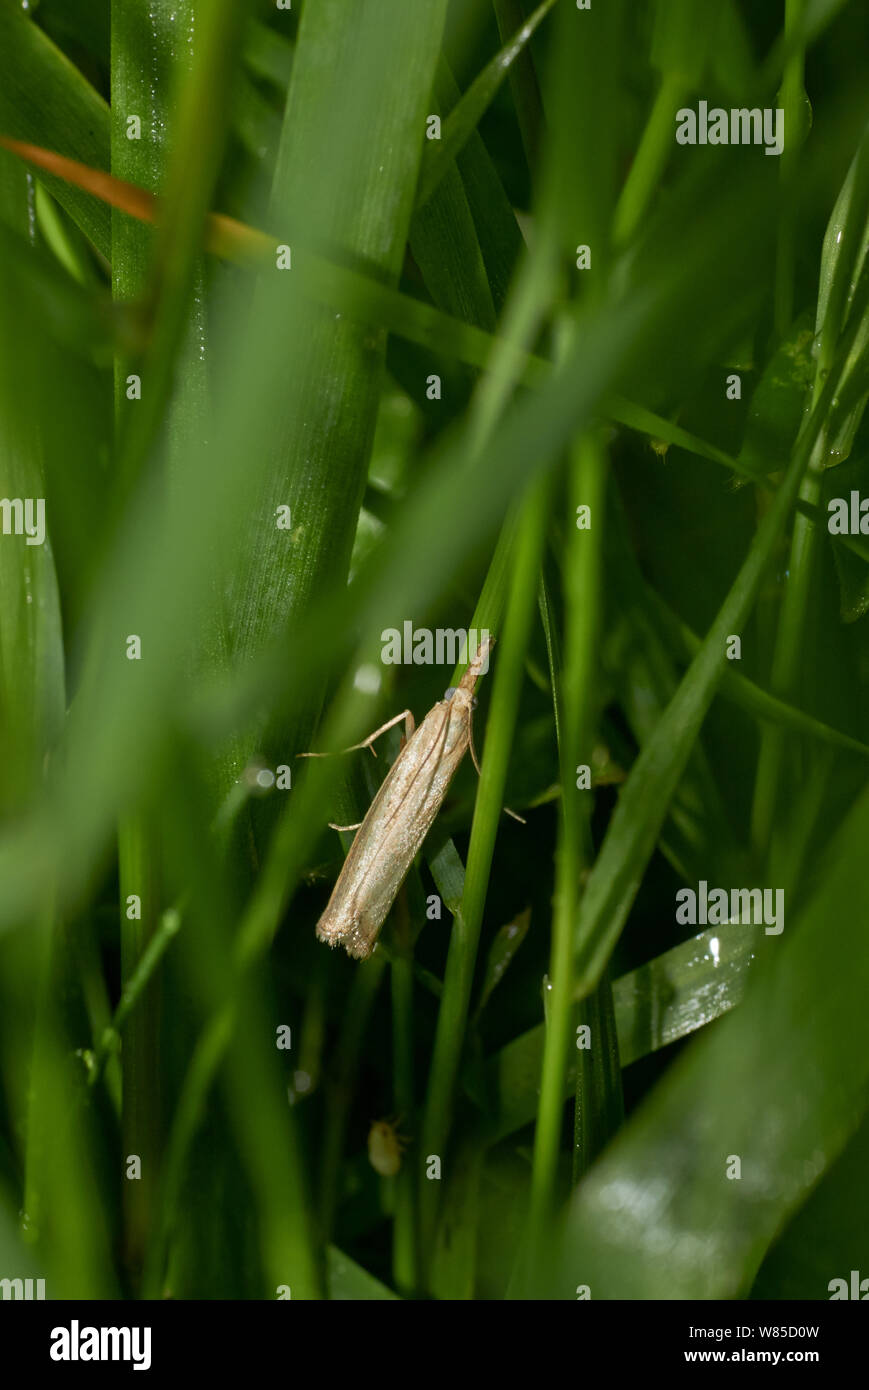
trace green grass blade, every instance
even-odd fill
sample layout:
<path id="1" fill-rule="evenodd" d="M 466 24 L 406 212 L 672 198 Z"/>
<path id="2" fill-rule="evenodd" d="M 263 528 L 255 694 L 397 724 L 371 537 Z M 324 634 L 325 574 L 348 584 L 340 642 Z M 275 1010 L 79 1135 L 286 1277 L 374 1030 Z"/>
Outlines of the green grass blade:
<path id="1" fill-rule="evenodd" d="M 621 1066 L 626 1066 L 693 1033 L 735 1007 L 744 997 L 748 978 L 761 937 L 759 927 L 731 923 L 719 928 L 711 928 L 615 980 L 611 986 Z M 491 1106 L 492 1120 L 486 1139 L 493 1144 L 530 1123 L 536 1115 L 546 1028 L 541 1024 L 517 1036 L 486 1061 L 482 1091 L 473 1087 L 469 1077 L 466 1084 L 475 1097 Z M 563 1100 L 573 1093 L 577 1075 L 577 1055 L 572 1055 L 563 1093 Z"/>
<path id="2" fill-rule="evenodd" d="M 740 631 L 750 611 L 776 542 L 796 498 L 811 450 L 815 449 L 824 414 L 816 411 L 732 588 L 686 676 L 632 770 L 586 889 L 576 933 L 577 966 L 582 994 L 595 986 L 627 917 L 638 883 L 637 866 L 648 861 L 669 803 L 725 668 L 727 636 Z"/>
<path id="3" fill-rule="evenodd" d="M 869 1066 L 866 959 L 861 940 L 866 891 L 861 852 L 869 826 L 869 800 L 864 793 L 838 835 L 817 888 L 783 936 L 765 944 L 764 959 L 741 1007 L 691 1048 L 577 1192 L 569 1217 L 557 1296 L 570 1299 L 578 1282 L 590 1284 L 594 1298 L 736 1298 L 745 1294 L 775 1233 L 840 1151 L 865 1108 Z M 741 1158 L 742 1181 L 726 1179 L 728 1155 Z M 666 1279 L 662 1282 L 659 1250 L 668 1248 Z M 829 950 L 833 928 L 837 950 Z"/>
<path id="4" fill-rule="evenodd" d="M 506 772 L 517 713 L 524 654 L 530 629 L 546 514 L 547 491 L 539 482 L 529 497 L 517 533 L 513 576 L 502 636 L 498 648 L 494 690 L 483 757 L 480 787 L 475 808 L 461 910 L 453 925 L 433 1053 L 422 1132 L 423 1152 L 445 1157 L 457 1074 L 466 1028 L 492 854 L 502 808 Z M 421 1186 L 422 1259 L 431 1258 L 431 1244 L 435 1223 L 437 1188 L 423 1178 Z"/>
<path id="5" fill-rule="evenodd" d="M 327 1253 L 327 1276 L 330 1300 L 335 1301 L 372 1301 L 395 1300 L 399 1296 L 375 1278 L 365 1269 L 336 1247 L 330 1246 Z"/>
<path id="6" fill-rule="evenodd" d="M 515 60 L 510 63 L 509 75 L 514 104 L 529 171 L 534 174 L 540 134 L 544 119 L 542 100 L 531 50 L 523 43 Z M 521 0 L 492 0 L 502 44 L 516 43 L 516 36 L 522 36 L 523 26 L 531 23 L 530 19 L 526 22 Z"/>
<path id="7" fill-rule="evenodd" d="M 109 164 L 109 109 L 107 104 L 21 7 L 13 4 L 0 5 L 0 49 L 4 56 L 4 79 L 0 86 L 0 129 L 4 133 L 69 155 L 104 170 Z M 60 180 L 46 175 L 46 185 L 105 259 L 111 256 L 110 214 L 103 204 Z"/>
<path id="8" fill-rule="evenodd" d="M 721 679 L 720 694 L 765 722 L 773 723 L 794 733 L 808 736 L 823 743 L 865 756 L 869 755 L 869 745 L 838 730 L 770 694 L 748 678 L 729 668 Z M 649 604 L 661 626 L 662 632 L 675 652 L 688 658 L 695 656 L 702 644 L 701 639 L 668 608 L 658 596 L 649 592 Z"/>
<path id="9" fill-rule="evenodd" d="M 555 0 L 543 0 L 530 17 L 522 23 L 513 36 L 490 61 L 453 108 L 443 124 L 440 141 L 431 142 L 422 164 L 416 202 L 417 209 L 425 205 L 475 131 L 505 78 L 523 53 L 532 36 L 554 5 Z"/>
<path id="10" fill-rule="evenodd" d="M 595 696 L 596 656 L 602 617 L 603 528 L 608 460 L 600 436 L 589 435 L 577 442 L 570 460 L 568 517 L 573 521 L 564 564 L 565 615 L 563 672 L 551 671 L 553 687 L 561 683 L 559 758 L 562 791 L 560 828 L 556 856 L 554 907 L 549 972 L 550 987 L 538 1115 L 535 1136 L 529 1220 L 531 1231 L 529 1259 L 532 1267 L 544 1256 L 558 1193 L 558 1168 L 568 1050 L 574 1038 L 573 963 L 573 931 L 580 884 L 591 863 L 591 796 L 578 790 L 578 768 L 586 763 L 594 744 L 599 713 Z M 590 507 L 591 528 L 579 531 L 575 522 L 580 504 Z M 598 1052 L 603 1041 L 597 1032 L 593 1044 Z M 583 1105 L 590 1097 L 578 1097 Z"/>
<path id="11" fill-rule="evenodd" d="M 814 407 L 835 376 L 843 377 L 842 356 L 847 338 L 852 348 L 861 328 L 852 312 L 846 335 L 846 312 L 850 293 L 858 275 L 869 200 L 869 135 L 865 131 L 828 222 L 822 253 L 815 332 L 818 345 L 811 401 Z M 826 419 L 818 450 L 811 460 L 798 495 L 810 512 L 800 511 L 795 518 L 789 558 L 789 582 L 777 631 L 770 677 L 771 694 L 791 701 L 802 664 L 806 628 L 814 602 L 813 592 L 820 559 L 820 534 L 812 514 L 819 507 L 824 472 L 835 435 L 833 423 Z M 785 742 L 781 729 L 769 725 L 764 731 L 757 773 L 752 818 L 753 839 L 758 853 L 769 853 L 775 865 L 781 853 L 782 825 L 774 827 L 788 775 L 785 765 Z M 850 404 L 859 419 L 863 406 Z"/>

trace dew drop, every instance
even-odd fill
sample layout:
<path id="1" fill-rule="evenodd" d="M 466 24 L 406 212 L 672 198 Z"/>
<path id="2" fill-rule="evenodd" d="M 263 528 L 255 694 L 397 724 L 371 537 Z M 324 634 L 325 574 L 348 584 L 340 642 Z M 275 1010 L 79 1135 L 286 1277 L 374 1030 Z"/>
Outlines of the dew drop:
<path id="1" fill-rule="evenodd" d="M 28 237 L 31 245 L 35 245 L 36 241 L 36 187 L 34 178 L 31 172 L 26 170 L 26 194 Z"/>

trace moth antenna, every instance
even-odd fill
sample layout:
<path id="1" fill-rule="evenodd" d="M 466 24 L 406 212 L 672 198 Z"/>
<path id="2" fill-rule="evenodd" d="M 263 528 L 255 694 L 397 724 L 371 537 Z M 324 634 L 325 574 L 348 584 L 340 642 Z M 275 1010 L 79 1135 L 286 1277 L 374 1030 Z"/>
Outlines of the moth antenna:
<path id="1" fill-rule="evenodd" d="M 473 740 L 473 718 L 471 717 L 469 724 L 469 749 L 474 766 L 479 776 L 481 776 L 481 771 L 477 757 Z M 527 824 L 527 820 L 516 813 L 509 808 L 505 806 L 504 810 L 506 814 L 523 825 Z"/>
<path id="2" fill-rule="evenodd" d="M 479 777 L 481 777 L 481 770 L 476 753 L 473 736 L 473 716 L 469 713 L 469 748 L 473 764 Z"/>

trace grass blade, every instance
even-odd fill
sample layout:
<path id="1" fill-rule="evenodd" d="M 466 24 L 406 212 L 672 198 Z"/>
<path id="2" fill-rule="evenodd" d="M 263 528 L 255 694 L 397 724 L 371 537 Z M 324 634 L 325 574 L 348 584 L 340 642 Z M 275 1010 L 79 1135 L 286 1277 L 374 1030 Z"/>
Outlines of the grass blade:
<path id="1" fill-rule="evenodd" d="M 865 1108 L 869 1052 L 858 1043 L 866 1031 L 866 955 L 858 941 L 865 890 L 860 851 L 869 827 L 869 800 L 863 795 L 840 833 L 816 892 L 801 913 L 799 927 L 765 949 L 765 960 L 741 1007 L 693 1046 L 577 1192 L 568 1224 L 558 1297 L 572 1297 L 576 1283 L 589 1283 L 595 1298 L 732 1298 L 744 1295 L 773 1236 L 843 1146 Z M 743 1181 L 726 1181 L 726 1155 L 741 1156 Z M 661 1282 L 660 1244 L 668 1248 L 667 1279 Z M 763 1103 L 745 1107 L 746 1086 Z M 829 950 L 831 924 L 836 927 L 837 952 Z M 839 950 L 849 962 L 849 971 L 841 975 Z"/>

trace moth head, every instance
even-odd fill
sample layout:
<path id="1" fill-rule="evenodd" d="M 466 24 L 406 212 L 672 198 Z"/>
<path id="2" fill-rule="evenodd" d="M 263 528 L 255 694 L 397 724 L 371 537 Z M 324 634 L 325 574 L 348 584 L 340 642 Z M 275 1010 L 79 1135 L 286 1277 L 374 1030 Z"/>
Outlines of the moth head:
<path id="1" fill-rule="evenodd" d="M 458 687 L 449 686 L 446 690 L 443 697 L 445 702 L 451 701 Z M 476 708 L 478 702 L 476 696 L 472 696 L 470 704 L 472 709 Z"/>

